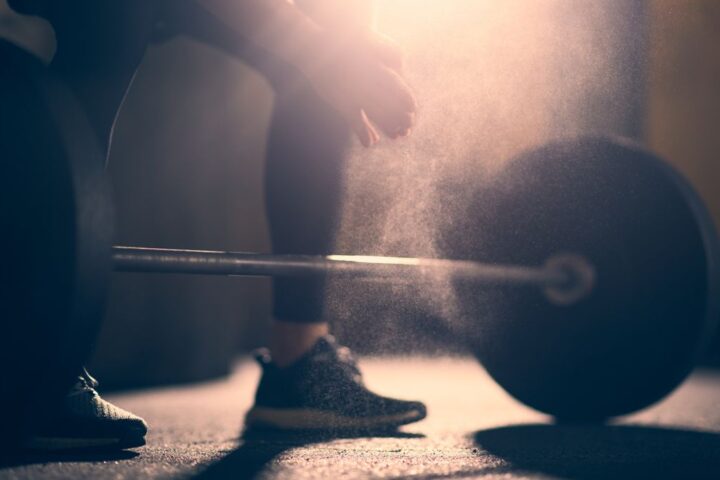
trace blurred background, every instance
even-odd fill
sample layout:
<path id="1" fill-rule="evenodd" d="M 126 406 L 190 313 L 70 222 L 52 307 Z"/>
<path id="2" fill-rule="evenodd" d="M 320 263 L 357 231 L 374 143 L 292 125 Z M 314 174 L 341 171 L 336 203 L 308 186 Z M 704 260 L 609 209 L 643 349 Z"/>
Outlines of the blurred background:
<path id="1" fill-rule="evenodd" d="M 347 173 L 344 213 L 337 240 L 338 253 L 369 252 L 381 254 L 435 255 L 436 218 L 451 216 L 458 206 L 446 204 L 441 185 L 461 179 L 469 186 L 480 184 L 514 154 L 554 138 L 592 132 L 624 135 L 638 139 L 679 168 L 703 195 L 716 220 L 720 222 L 720 85 L 720 3 L 714 0 L 610 0 L 599 2 L 568 0 L 380 0 L 377 27 L 405 46 L 407 75 L 420 101 L 419 122 L 412 137 L 368 151 L 353 147 Z M 265 138 L 273 100 L 271 90 L 255 72 L 234 59 L 189 39 L 179 38 L 149 49 L 116 126 L 110 165 L 118 211 L 118 243 L 166 247 L 269 251 L 262 187 Z M 258 279 L 131 275 L 115 275 L 106 320 L 90 370 L 107 386 L 120 388 L 198 380 L 226 373 L 236 355 L 264 344 L 270 309 L 269 281 Z M 361 295 L 341 284 L 330 284 L 327 297 L 341 340 L 364 353 L 443 352 L 453 348 L 431 318 L 451 315 L 446 306 L 448 292 L 430 293 L 422 305 L 407 306 L 368 287 Z M 0 0 L 0 26 L 17 41 L 47 58 L 52 54 L 52 34 L 42 22 L 20 24 Z M 720 363 L 720 340 L 716 340 L 706 363 Z"/>

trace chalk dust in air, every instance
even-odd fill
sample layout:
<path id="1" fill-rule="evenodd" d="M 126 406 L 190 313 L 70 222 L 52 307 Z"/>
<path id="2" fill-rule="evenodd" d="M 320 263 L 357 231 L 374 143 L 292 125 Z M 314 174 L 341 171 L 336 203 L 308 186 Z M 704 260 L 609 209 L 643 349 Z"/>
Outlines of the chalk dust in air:
<path id="1" fill-rule="evenodd" d="M 441 233 L 470 215 L 467 205 L 511 156 L 554 138 L 591 132 L 614 133 L 621 129 L 633 105 L 627 71 L 635 43 L 627 37 L 642 28 L 630 2 L 622 0 L 603 2 L 459 0 L 386 0 L 378 3 L 377 28 L 402 43 L 406 54 L 405 72 L 419 102 L 418 122 L 411 137 L 394 142 L 386 140 L 372 150 L 354 146 L 347 170 L 344 209 L 337 237 L 336 252 L 381 255 L 438 257 L 453 256 L 442 249 Z M 451 278 L 441 275 L 429 282 L 418 284 L 411 280 L 394 285 L 332 281 L 328 287 L 328 307 L 337 321 L 336 329 L 356 337 L 354 344 L 389 351 L 436 344 L 430 339 L 443 336 L 446 330 L 470 330 L 481 335 L 483 322 L 474 315 L 503 315 L 490 310 L 474 311 L 455 292 Z M 482 304 L 482 290 L 472 303 Z"/>

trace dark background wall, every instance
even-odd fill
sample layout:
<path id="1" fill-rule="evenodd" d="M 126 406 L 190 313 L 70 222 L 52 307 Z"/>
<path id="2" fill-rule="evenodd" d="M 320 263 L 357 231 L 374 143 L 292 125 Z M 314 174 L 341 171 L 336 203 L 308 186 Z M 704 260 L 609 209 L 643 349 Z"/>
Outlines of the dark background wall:
<path id="1" fill-rule="evenodd" d="M 118 243 L 168 247 L 268 251 L 268 245 L 262 197 L 263 142 L 271 105 L 270 91 L 263 81 L 243 65 L 199 44 L 181 39 L 150 49 L 117 122 L 109 167 L 118 209 Z M 247 350 L 260 344 L 269 309 L 268 281 L 238 278 L 134 275 L 114 276 L 107 321 L 100 339 L 93 367 L 99 375 L 125 383 L 168 382 L 193 379 L 226 372 L 228 360 L 237 349 Z"/>
<path id="2" fill-rule="evenodd" d="M 720 225 L 720 56 L 717 51 L 720 44 L 720 2 L 712 0 L 695 0 L 687 2 L 677 2 L 670 0 L 654 0 L 647 3 L 650 22 L 645 125 L 645 138 L 649 146 L 668 159 L 687 176 L 702 195 L 715 218 L 716 225 Z M 720 335 L 717 335 L 709 361 L 720 366 Z"/>
<path id="3" fill-rule="evenodd" d="M 338 236 L 339 251 L 432 255 L 435 206 L 443 202 L 437 187 L 440 175 L 461 176 L 471 182 L 490 174 L 513 154 L 554 137 L 593 131 L 638 136 L 684 171 L 701 192 L 720 222 L 718 143 L 720 119 L 720 59 L 715 50 L 720 30 L 720 7 L 712 0 L 677 2 L 671 0 L 587 2 L 558 1 L 394 0 L 380 3 L 379 25 L 406 46 L 408 76 L 420 99 L 420 120 L 412 138 L 392 146 L 386 144 L 371 152 L 354 150 L 348 167 L 345 212 Z M 176 40 L 149 50 L 119 118 L 110 165 L 118 209 L 118 242 L 154 246 L 269 251 L 262 196 L 263 152 L 272 96 L 265 82 L 242 64 L 189 40 Z M 107 318 L 91 367 L 105 384 L 118 387 L 193 380 L 224 373 L 235 354 L 265 343 L 270 293 L 267 280 L 122 274 L 114 277 Z M 338 319 L 337 330 L 348 343 L 362 351 L 438 350 L 447 347 L 432 331 L 417 332 L 411 319 L 402 319 L 384 302 L 366 302 L 367 295 L 350 299 L 345 285 L 330 285 L 327 300 Z M 0 1 L 0 27 L 47 57 L 52 52 L 51 39 L 43 25 L 14 22 Z M 380 315 L 371 329 L 362 319 Z"/>

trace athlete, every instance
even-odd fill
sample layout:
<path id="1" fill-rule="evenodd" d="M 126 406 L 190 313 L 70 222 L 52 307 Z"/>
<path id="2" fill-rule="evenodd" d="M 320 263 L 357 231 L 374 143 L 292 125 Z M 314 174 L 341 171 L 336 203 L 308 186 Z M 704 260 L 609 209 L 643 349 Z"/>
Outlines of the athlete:
<path id="1" fill-rule="evenodd" d="M 75 0 L 67 3 L 54 0 L 9 0 L 9 5 L 19 14 L 40 16 L 48 20 L 55 32 L 56 51 L 48 66 L 68 85 L 82 105 L 102 145 L 110 150 L 112 129 L 118 110 L 149 44 L 186 34 L 240 58 L 261 72 L 273 87 L 276 96 L 268 143 L 266 173 L 267 210 L 274 253 L 330 254 L 340 205 L 345 151 L 353 135 L 367 148 L 379 141 L 382 134 L 392 139 L 408 135 L 414 122 L 415 100 L 402 75 L 402 57 L 394 43 L 373 29 L 371 0 L 154 0 Z M 263 370 L 254 405 L 247 415 L 246 426 L 253 428 L 338 430 L 394 428 L 426 417 L 423 403 L 382 397 L 368 390 L 348 349 L 339 345 L 329 334 L 328 319 L 323 310 L 323 280 L 275 279 L 272 327 L 269 349 L 257 357 Z M 44 405 L 29 422 L 23 443 L 29 447 L 57 449 L 101 446 L 127 448 L 143 445 L 147 427 L 142 419 L 100 398 L 95 380 L 78 364 L 78 381 L 58 405 Z M 0 40 L 1 52 L 16 47 Z"/>

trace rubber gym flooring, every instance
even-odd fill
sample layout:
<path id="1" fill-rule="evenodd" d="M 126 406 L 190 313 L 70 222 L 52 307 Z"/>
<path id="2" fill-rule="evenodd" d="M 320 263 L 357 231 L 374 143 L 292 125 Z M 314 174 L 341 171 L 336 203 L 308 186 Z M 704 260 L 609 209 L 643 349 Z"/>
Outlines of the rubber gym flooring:
<path id="1" fill-rule="evenodd" d="M 428 358 L 395 359 L 379 358 L 361 360 L 368 385 L 384 393 L 427 401 L 429 418 L 387 437 L 331 439 L 311 436 L 272 435 L 241 437 L 242 417 L 251 402 L 259 370 L 251 360 L 240 361 L 231 378 L 196 385 L 148 390 L 108 396 L 112 401 L 145 417 L 151 427 L 147 447 L 111 455 L 30 455 L 5 461 L 0 467 L 0 478 L 110 478 L 115 479 L 170 478 L 271 478 L 405 478 L 423 480 L 466 478 L 576 478 L 580 479 L 659 478 L 720 478 L 720 373 L 698 371 L 670 397 L 653 407 L 608 426 L 554 426 L 549 419 L 511 400 L 472 359 Z"/>

